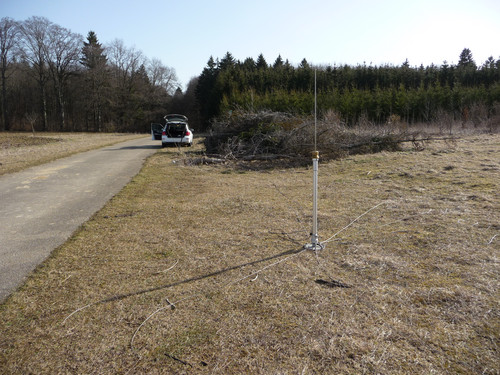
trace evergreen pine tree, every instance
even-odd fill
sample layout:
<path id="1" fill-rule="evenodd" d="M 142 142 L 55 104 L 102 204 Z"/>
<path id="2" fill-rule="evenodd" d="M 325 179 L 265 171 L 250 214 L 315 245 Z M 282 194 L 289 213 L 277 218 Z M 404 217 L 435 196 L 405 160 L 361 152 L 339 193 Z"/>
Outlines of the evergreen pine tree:
<path id="1" fill-rule="evenodd" d="M 283 58 L 282 60 L 281 55 L 278 55 L 278 56 L 273 65 L 273 68 L 279 68 L 283 67 L 284 63 Z"/>
<path id="2" fill-rule="evenodd" d="M 107 58 L 104 53 L 104 49 L 98 41 L 96 33 L 90 30 L 85 41 L 82 50 L 82 56 L 79 62 L 85 67 L 85 80 L 88 91 L 87 96 L 86 109 L 88 114 L 87 123 L 87 130 L 89 130 L 89 120 L 94 131 L 102 131 L 102 117 L 104 98 L 103 93 L 107 78 Z"/>
<path id="3" fill-rule="evenodd" d="M 235 60 L 231 53 L 229 52 L 227 52 L 223 58 L 221 60 L 219 64 L 219 67 L 221 71 L 227 70 L 231 68 L 235 65 Z"/>
<path id="4" fill-rule="evenodd" d="M 257 69 L 264 69 L 268 67 L 268 65 L 262 53 L 258 56 L 256 64 Z"/>
<path id="5" fill-rule="evenodd" d="M 458 67 L 471 67 L 476 68 L 476 64 L 473 58 L 471 50 L 467 48 L 464 48 L 459 57 Z"/>

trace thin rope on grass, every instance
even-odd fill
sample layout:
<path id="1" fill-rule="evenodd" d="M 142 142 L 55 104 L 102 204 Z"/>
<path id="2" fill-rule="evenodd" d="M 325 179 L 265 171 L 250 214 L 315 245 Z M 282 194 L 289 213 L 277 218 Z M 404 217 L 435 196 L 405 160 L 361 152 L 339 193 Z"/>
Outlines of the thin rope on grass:
<path id="1" fill-rule="evenodd" d="M 100 301 L 96 302 L 94 302 L 86 305 L 77 309 L 70 314 L 63 320 L 62 324 L 64 325 L 67 320 L 72 316 L 80 311 L 81 311 L 89 307 L 99 303 Z"/>
<path id="2" fill-rule="evenodd" d="M 306 251 L 306 249 L 302 249 L 301 251 L 297 252 L 286 257 L 278 261 L 266 266 L 259 270 L 249 274 L 241 278 L 227 284 L 223 287 L 228 287 L 255 275 L 257 275 L 263 271 L 276 265 L 285 261 Z"/>
<path id="3" fill-rule="evenodd" d="M 170 308 L 174 310 L 179 303 L 201 295 L 209 295 L 212 293 L 205 293 L 199 292 L 181 299 L 173 303 L 166 299 L 168 305 L 159 308 L 150 314 L 138 327 L 135 331 L 131 339 L 130 345 L 132 350 L 134 349 L 134 340 L 141 328 L 153 317 L 160 312 Z M 284 262 L 306 251 L 306 249 L 303 249 L 284 258 L 270 264 L 260 269 L 245 276 L 232 281 L 223 286 L 221 289 L 227 288 L 253 276 L 257 276 L 262 272 L 274 266 Z M 371 208 L 360 215 L 328 239 L 322 242 L 322 244 L 329 242 L 340 233 L 348 228 L 362 217 L 386 202 L 380 202 L 380 203 Z M 91 306 L 107 300 L 103 300 L 86 305 L 74 311 L 63 320 L 63 324 L 73 315 L 82 310 Z M 175 267 L 178 262 L 177 262 L 165 271 L 165 272 Z M 317 253 L 315 258 L 318 258 Z M 317 259 L 318 263 L 319 259 Z"/>
<path id="4" fill-rule="evenodd" d="M 198 296 L 215 294 L 216 292 L 207 293 L 199 292 L 192 295 L 183 298 L 172 303 L 167 298 L 168 305 L 163 307 L 159 308 L 149 315 L 139 326 L 134 333 L 131 339 L 130 344 L 131 349 L 134 350 L 134 341 L 140 329 L 154 316 L 160 312 L 170 308 L 174 310 L 179 303 L 187 300 L 192 299 Z M 238 279 L 234 280 L 219 288 L 219 290 L 223 289 L 236 284 L 255 275 L 259 276 L 258 275 L 262 272 L 274 266 L 284 262 L 293 257 L 297 256 L 307 250 L 303 249 L 286 257 L 278 261 L 272 263 L 258 270 Z"/>
<path id="5" fill-rule="evenodd" d="M 383 204 L 388 203 L 386 202 L 381 202 L 379 203 L 363 213 L 353 220 L 347 225 L 341 229 L 329 238 L 326 240 L 321 242 L 321 244 L 325 244 L 334 240 L 332 239 L 334 238 L 339 234 L 348 228 L 352 225 L 362 217 L 378 207 Z"/>
<path id="6" fill-rule="evenodd" d="M 172 269 L 178 264 L 179 260 L 175 260 L 177 261 L 170 267 L 164 270 L 156 272 L 156 274 L 165 273 L 171 270 Z"/>
<path id="7" fill-rule="evenodd" d="M 288 201 L 290 206 L 296 206 L 292 208 L 296 211 L 295 212 L 297 222 L 301 224 L 302 223 L 301 216 L 304 216 L 300 213 L 299 209 L 302 209 L 302 207 L 296 207 L 297 205 L 297 201 L 295 200 L 291 200 L 286 194 L 281 191 L 275 183 L 272 184 L 276 191 L 281 195 Z"/>
<path id="8" fill-rule="evenodd" d="M 362 217 L 386 202 L 381 202 L 371 208 L 360 215 L 352 221 L 346 226 L 341 229 L 332 236 L 326 240 L 321 242 L 321 245 L 332 241 L 336 236 L 342 232 L 347 229 Z M 287 257 L 279 261 L 265 267 L 260 270 L 255 272 L 235 281 L 226 285 L 231 285 L 252 276 L 257 275 L 264 270 L 282 262 L 288 259 L 305 251 L 305 249 L 302 250 Z M 115 297 L 109 298 L 88 304 L 75 310 L 64 319 L 62 323 L 64 324 L 70 317 L 79 312 L 89 307 L 100 303 L 107 302 L 118 299 L 116 296 Z M 189 298 L 192 298 L 193 296 L 174 302 L 177 303 Z M 177 263 L 177 262 L 172 266 L 167 271 L 173 268 Z M 148 317 L 146 321 L 150 319 L 155 313 L 152 316 Z M 158 312 L 163 310 L 162 307 Z M 194 296 L 199 295 L 198 293 Z M 495 238 L 493 236 L 492 240 Z"/>
<path id="9" fill-rule="evenodd" d="M 232 282 L 231 282 L 225 286 L 232 285 L 247 278 L 252 276 L 257 275 L 261 272 L 275 265 L 285 261 L 294 256 L 298 255 L 307 249 L 303 249 L 286 257 L 279 261 L 273 263 L 261 269 L 242 278 Z M 332 236 L 326 240 L 320 243 L 323 244 L 330 242 L 339 234 L 348 228 L 352 225 L 362 217 L 386 202 L 381 202 L 371 208 L 360 215 L 352 221 L 346 226 L 341 229 Z M 100 303 L 109 302 L 114 300 L 121 299 L 121 297 L 127 297 L 128 295 L 122 296 L 116 296 L 91 303 L 77 309 L 70 314 L 63 320 L 62 324 L 64 324 L 70 317 L 79 312 L 87 308 Z M 139 328 L 148 320 L 157 313 L 172 305 L 175 307 L 175 304 L 185 300 L 201 294 L 202 293 L 198 293 L 193 296 L 187 297 L 176 302 L 166 307 L 162 307 L 151 315 L 143 322 Z M 166 272 L 176 266 L 178 262 L 175 263 L 175 264 L 163 272 Z M 495 235 L 491 241 L 496 237 Z M 156 288 L 152 289 L 156 291 Z"/>
<path id="10" fill-rule="evenodd" d="M 149 320 L 155 315 L 160 312 L 167 309 L 168 308 L 175 309 L 175 304 L 171 303 L 167 298 L 167 301 L 169 304 L 158 309 L 149 315 L 139 326 L 134 333 L 131 339 L 130 345 L 132 350 L 134 349 L 133 345 L 135 337 L 139 331 L 146 323 Z"/>
<path id="11" fill-rule="evenodd" d="M 63 326 L 67 320 L 72 316 L 77 313 L 89 307 L 102 303 L 107 302 L 118 299 L 119 298 L 113 297 L 101 300 L 88 304 L 79 308 L 75 310 L 67 316 L 66 317 L 62 322 Z M 178 259 L 172 266 L 165 270 L 159 272 L 162 273 L 167 272 L 172 269 L 178 264 Z"/>

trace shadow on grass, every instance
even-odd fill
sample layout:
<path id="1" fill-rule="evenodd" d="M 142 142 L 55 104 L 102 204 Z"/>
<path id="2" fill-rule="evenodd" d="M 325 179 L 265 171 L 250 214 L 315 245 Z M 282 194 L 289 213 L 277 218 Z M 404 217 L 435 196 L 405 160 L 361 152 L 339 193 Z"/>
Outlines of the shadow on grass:
<path id="1" fill-rule="evenodd" d="M 273 260 L 281 257 L 298 253 L 304 250 L 303 248 L 299 248 L 285 251 L 281 253 L 257 260 L 237 265 L 223 269 L 210 273 L 194 277 L 180 281 L 155 287 L 141 290 L 133 292 L 122 294 L 117 295 L 103 299 L 94 303 L 92 305 L 116 301 L 125 299 L 129 297 L 140 295 L 185 284 L 217 276 L 233 270 L 235 270 L 246 266 L 250 266 L 254 265 L 271 260 Z"/>

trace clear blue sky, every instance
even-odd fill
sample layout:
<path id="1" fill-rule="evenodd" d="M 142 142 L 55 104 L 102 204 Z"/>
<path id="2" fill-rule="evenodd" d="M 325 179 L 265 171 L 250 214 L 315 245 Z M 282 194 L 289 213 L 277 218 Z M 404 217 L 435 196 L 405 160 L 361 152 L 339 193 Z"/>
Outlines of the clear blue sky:
<path id="1" fill-rule="evenodd" d="M 279 54 L 296 66 L 304 57 L 311 64 L 388 64 L 399 65 L 407 59 L 411 66 L 435 64 L 440 66 L 444 60 L 455 64 L 462 49 L 469 47 L 477 64 L 481 64 L 490 56 L 500 59 L 500 0 L 300 0 L 254 0 L 250 1 L 228 0 L 137 0 L 133 1 L 121 0 L 0 0 L 0 17 L 9 17 L 21 21 L 33 16 L 42 16 L 59 25 L 86 36 L 92 29 L 103 44 L 120 38 L 126 46 L 140 50 L 149 58 L 157 57 L 166 65 L 175 69 L 180 82 L 185 88 L 190 78 L 200 75 L 210 56 L 221 58 L 229 51 L 236 59 L 255 58 L 262 52 L 268 63 L 272 63 Z"/>

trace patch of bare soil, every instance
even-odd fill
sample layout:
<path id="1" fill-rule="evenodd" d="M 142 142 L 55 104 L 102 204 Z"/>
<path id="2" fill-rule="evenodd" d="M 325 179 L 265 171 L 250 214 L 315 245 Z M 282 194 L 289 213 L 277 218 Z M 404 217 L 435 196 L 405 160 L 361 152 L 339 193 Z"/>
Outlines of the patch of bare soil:
<path id="1" fill-rule="evenodd" d="M 0 372 L 6 374 L 29 373 L 81 373 L 122 374 L 140 373 L 221 374 L 499 374 L 498 347 L 500 340 L 499 268 L 500 242 L 500 135 L 483 135 L 454 140 L 429 142 L 418 152 L 413 147 L 397 152 L 350 156 L 342 160 L 319 163 L 319 235 L 326 248 L 315 253 L 302 248 L 310 239 L 312 203 L 312 169 L 307 167 L 244 170 L 227 164 L 179 163 L 203 152 L 198 144 L 191 149 L 164 149 L 149 158 L 140 174 L 30 276 L 25 285 L 0 306 Z"/>

